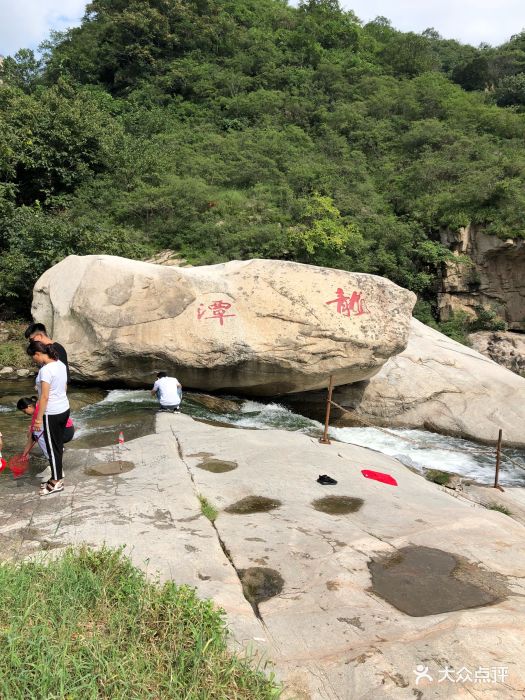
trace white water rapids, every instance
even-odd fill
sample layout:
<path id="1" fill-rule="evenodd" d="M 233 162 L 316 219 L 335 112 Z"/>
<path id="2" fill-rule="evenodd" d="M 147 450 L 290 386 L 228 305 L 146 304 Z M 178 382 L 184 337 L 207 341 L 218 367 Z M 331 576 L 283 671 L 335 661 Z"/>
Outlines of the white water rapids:
<path id="1" fill-rule="evenodd" d="M 431 469 L 451 472 L 483 484 L 493 484 L 495 463 L 495 449 L 466 440 L 444 436 L 422 430 L 392 429 L 385 430 L 370 427 L 338 428 L 332 427 L 329 434 L 332 439 L 371 448 L 396 458 L 406 465 L 420 472 Z M 126 441 L 152 430 L 157 403 L 148 390 L 109 390 L 103 399 L 73 411 L 76 434 L 70 449 L 94 447 L 116 443 L 120 429 L 124 431 Z M 272 428 L 301 432 L 315 436 L 321 436 L 323 427 L 320 423 L 296 413 L 277 403 L 265 403 L 249 400 L 242 401 L 240 411 L 222 414 L 214 413 L 192 400 L 192 395 L 188 392 L 183 400 L 182 412 L 197 418 L 212 420 L 219 424 L 263 430 Z M 16 391 L 30 392 L 31 385 L 17 385 L 0 392 L 0 428 L 4 433 L 6 456 L 22 448 L 27 430 L 27 419 L 16 408 Z M 499 482 L 504 486 L 525 486 L 525 451 L 504 448 Z M 90 390 L 71 386 L 71 398 L 88 394 Z"/>
<path id="2" fill-rule="evenodd" d="M 441 435 L 422 430 L 401 429 L 389 428 L 387 432 L 377 428 L 340 428 L 332 427 L 329 432 L 331 439 L 374 449 L 396 458 L 404 464 L 420 472 L 426 469 L 433 469 L 451 472 L 483 484 L 493 484 L 495 461 L 495 448 L 466 440 Z M 319 422 L 297 414 L 277 403 L 265 403 L 249 400 L 243 401 L 239 413 L 215 414 L 192 402 L 190 393 L 183 403 L 183 412 L 197 417 L 210 418 L 226 424 L 253 429 L 269 429 L 274 428 L 301 432 L 314 435 L 321 435 L 323 427 Z M 504 449 L 504 453 L 514 460 L 503 459 L 500 477 L 500 484 L 511 486 L 525 486 L 525 454 L 520 450 Z M 148 391 L 113 390 L 100 402 L 91 406 L 89 410 L 95 412 L 103 407 L 109 408 L 108 404 L 121 405 L 142 403 L 154 407 L 155 403 Z M 81 420 L 80 431 L 89 433 L 89 423 Z"/>

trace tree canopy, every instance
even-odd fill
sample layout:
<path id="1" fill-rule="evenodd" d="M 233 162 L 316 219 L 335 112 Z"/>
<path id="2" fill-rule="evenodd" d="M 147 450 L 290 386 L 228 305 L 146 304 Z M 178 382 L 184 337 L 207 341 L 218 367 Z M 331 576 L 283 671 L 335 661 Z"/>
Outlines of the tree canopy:
<path id="1" fill-rule="evenodd" d="M 25 48 L 2 62 L 0 79 L 0 313 L 26 313 L 34 280 L 50 265 L 70 253 L 106 252 L 141 258 L 161 248 L 172 248 L 193 263 L 212 263 L 236 258 L 273 257 L 384 275 L 416 292 L 431 304 L 436 292 L 436 272 L 448 253 L 440 242 L 440 230 L 474 223 L 501 237 L 525 236 L 525 34 L 518 34 L 502 47 L 471 47 L 443 38 L 431 28 L 420 34 L 399 32 L 383 17 L 364 25 L 353 13 L 342 10 L 336 0 L 305 0 L 293 8 L 283 0 L 92 0 L 80 27 L 51 35 L 38 56 Z"/>

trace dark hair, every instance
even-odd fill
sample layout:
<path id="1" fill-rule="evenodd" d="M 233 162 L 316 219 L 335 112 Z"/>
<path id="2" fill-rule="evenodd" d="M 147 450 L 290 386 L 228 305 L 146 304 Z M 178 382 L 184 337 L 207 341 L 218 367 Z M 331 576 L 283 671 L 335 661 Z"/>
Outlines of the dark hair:
<path id="1" fill-rule="evenodd" d="M 29 398 L 28 397 L 24 397 L 19 399 L 16 405 L 17 409 L 22 411 L 26 409 L 31 406 L 35 406 L 37 402 L 37 397 L 33 396 Z"/>
<path id="2" fill-rule="evenodd" d="M 168 376 L 166 372 L 165 371 L 161 371 L 157 373 L 157 378 L 164 378 Z"/>
<path id="3" fill-rule="evenodd" d="M 48 355 L 52 360 L 58 360 L 58 355 L 53 345 L 54 344 L 46 344 L 40 341 L 31 340 L 27 349 L 27 354 L 32 357 L 38 352 Z"/>
<path id="4" fill-rule="evenodd" d="M 36 333 L 42 333 L 47 336 L 47 331 L 45 325 L 41 323 L 32 323 L 26 328 L 24 335 L 27 340 Z"/>

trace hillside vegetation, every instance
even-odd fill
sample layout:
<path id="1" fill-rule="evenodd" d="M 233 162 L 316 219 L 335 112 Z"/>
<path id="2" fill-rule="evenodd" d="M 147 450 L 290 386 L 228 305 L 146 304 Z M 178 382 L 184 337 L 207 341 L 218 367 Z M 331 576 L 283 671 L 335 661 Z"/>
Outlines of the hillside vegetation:
<path id="1" fill-rule="evenodd" d="M 436 271 L 449 252 L 439 244 L 439 229 L 477 223 L 501 237 L 525 235 L 525 32 L 499 48 L 466 46 L 440 37 L 432 28 L 420 34 L 398 32 L 382 17 L 364 26 L 352 12 L 342 11 L 335 0 L 309 0 L 294 8 L 279 0 L 93 0 L 80 27 L 50 37 L 39 58 L 26 49 L 3 61 L 0 92 L 0 314 L 27 314 L 32 285 L 42 271 L 69 253 L 103 252 L 141 258 L 163 248 L 173 249 L 193 263 L 212 263 L 236 258 L 269 257 L 381 274 L 417 292 L 429 309 L 435 294 Z"/>

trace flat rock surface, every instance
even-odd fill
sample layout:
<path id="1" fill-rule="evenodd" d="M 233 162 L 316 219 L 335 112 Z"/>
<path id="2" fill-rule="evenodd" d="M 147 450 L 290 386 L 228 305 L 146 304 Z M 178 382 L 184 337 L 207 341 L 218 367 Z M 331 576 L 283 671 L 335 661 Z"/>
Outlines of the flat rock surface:
<path id="1" fill-rule="evenodd" d="M 301 699 L 456 698 L 521 698 L 525 682 L 522 659 L 525 642 L 525 528 L 521 523 L 432 484 L 391 458 L 364 448 L 335 442 L 324 446 L 306 435 L 275 430 L 245 431 L 203 424 L 186 415 L 158 415 L 156 434 L 128 442 L 121 459 L 134 467 L 115 474 L 92 474 L 95 465 L 116 462 L 112 448 L 76 451 L 77 467 L 70 466 L 64 493 L 40 500 L 30 479 L 10 483 L 0 500 L 0 547 L 3 557 L 18 558 L 71 543 L 126 545 L 134 561 L 152 573 L 196 586 L 202 596 L 210 597 L 223 606 L 237 643 L 272 661 L 286 688 L 284 697 Z M 363 468 L 388 473 L 397 480 L 397 487 L 362 477 Z M 213 525 L 200 512 L 198 495 L 204 496 L 220 512 Z M 207 460 L 230 465 L 228 470 L 209 470 L 197 467 Z M 319 474 L 327 474 L 339 481 L 334 487 L 316 483 Z M 313 503 L 332 496 L 331 504 L 319 509 Z M 257 601 L 244 598 L 241 577 L 247 594 L 259 594 Z M 381 578 L 374 590 L 374 570 Z M 410 614 L 402 612 L 408 596 Z M 418 604 L 431 598 L 432 606 Z M 427 675 L 415 683 L 424 668 Z"/>

